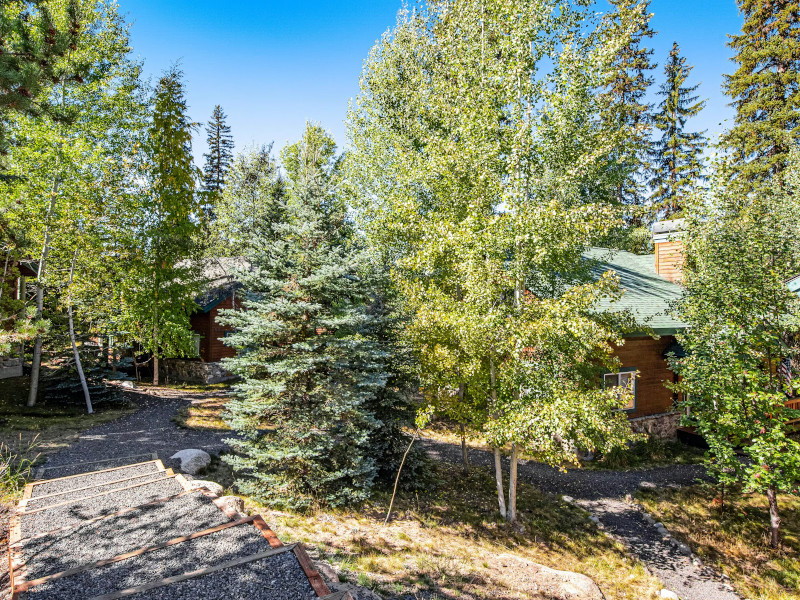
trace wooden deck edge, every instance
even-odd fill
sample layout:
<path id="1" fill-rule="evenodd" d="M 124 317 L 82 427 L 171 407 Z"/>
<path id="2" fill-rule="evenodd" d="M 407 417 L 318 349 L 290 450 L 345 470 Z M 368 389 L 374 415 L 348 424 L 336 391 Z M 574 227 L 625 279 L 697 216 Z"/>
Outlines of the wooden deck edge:
<path id="1" fill-rule="evenodd" d="M 157 499 L 138 505 L 131 507 L 127 507 L 117 512 L 106 515 L 102 515 L 71 525 L 59 528 L 38 534 L 29 538 L 21 538 L 13 543 L 14 546 L 21 544 L 21 543 L 32 539 L 36 539 L 71 529 L 73 529 L 102 520 L 117 517 L 129 513 L 146 506 L 167 502 L 174 499 L 194 493 L 199 493 L 202 491 L 198 489 L 183 492 Z"/>
<path id="2" fill-rule="evenodd" d="M 318 597 L 323 597 L 331 594 L 330 590 L 318 572 L 313 566 L 309 557 L 303 545 L 298 543 L 294 546 L 293 551 L 299 562 L 312 588 Z"/>
<path id="3" fill-rule="evenodd" d="M 32 494 L 33 490 L 34 487 L 32 483 L 29 483 L 25 485 L 25 487 L 23 493 L 22 501 L 24 501 L 30 498 Z"/>
<path id="4" fill-rule="evenodd" d="M 115 600 L 175 583 L 203 576 L 229 568 L 238 566 L 280 554 L 292 550 L 294 546 L 284 546 L 280 548 L 274 548 L 268 551 L 246 557 L 240 558 L 217 565 L 154 581 L 135 587 L 91 598 L 88 600 Z"/>
<path id="5" fill-rule="evenodd" d="M 73 475 L 48 479 L 42 479 L 31 483 L 30 485 L 34 486 L 49 482 L 70 479 L 85 476 L 91 474 L 113 471 L 146 464 L 153 463 L 157 464 L 157 470 L 165 470 L 163 463 L 157 459 L 152 459 L 143 462 L 127 464 L 125 465 L 81 473 Z M 43 467 L 37 470 L 41 472 L 49 469 L 62 468 L 84 464 L 96 464 L 100 462 L 108 462 L 115 459 L 107 459 L 102 461 L 92 461 L 84 463 L 74 463 L 67 465 L 63 465 L 51 467 Z M 130 458 L 139 458 L 147 455 L 137 455 Z"/>
<path id="6" fill-rule="evenodd" d="M 16 592 L 23 592 L 35 586 L 50 581 L 78 574 L 93 569 L 102 567 L 131 558 L 212 534 L 233 527 L 251 524 L 255 517 L 248 517 L 241 520 L 229 522 L 184 536 L 174 538 L 162 543 L 137 549 L 105 559 L 82 565 L 57 573 L 17 584 L 14 588 Z"/>
<path id="7" fill-rule="evenodd" d="M 80 498 L 44 507 L 37 509 L 21 511 L 21 514 L 26 516 L 59 507 L 79 503 L 89 499 L 96 498 L 123 491 L 166 480 L 175 478 L 175 475 L 168 475 L 163 478 L 125 487 L 119 488 L 98 494 L 84 496 Z"/>
<path id="8" fill-rule="evenodd" d="M 27 507 L 30 503 L 56 496 L 67 494 L 113 485 L 147 477 L 163 474 L 170 476 L 174 475 L 173 469 L 164 469 L 162 468 L 145 474 L 112 481 L 100 484 L 92 485 L 56 493 L 33 497 L 24 498 L 20 502 L 18 506 L 23 507 Z"/>

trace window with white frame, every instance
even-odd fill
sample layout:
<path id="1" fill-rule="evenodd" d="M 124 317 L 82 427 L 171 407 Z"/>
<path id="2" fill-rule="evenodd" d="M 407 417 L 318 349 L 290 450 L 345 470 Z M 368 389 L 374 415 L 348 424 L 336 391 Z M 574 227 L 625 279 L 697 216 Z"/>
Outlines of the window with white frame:
<path id="1" fill-rule="evenodd" d="M 635 369 L 626 369 L 616 373 L 606 373 L 604 376 L 604 388 L 619 388 L 621 394 L 626 391 L 630 392 L 628 403 L 623 408 L 623 410 L 632 411 L 636 409 L 636 382 L 638 371 Z"/>

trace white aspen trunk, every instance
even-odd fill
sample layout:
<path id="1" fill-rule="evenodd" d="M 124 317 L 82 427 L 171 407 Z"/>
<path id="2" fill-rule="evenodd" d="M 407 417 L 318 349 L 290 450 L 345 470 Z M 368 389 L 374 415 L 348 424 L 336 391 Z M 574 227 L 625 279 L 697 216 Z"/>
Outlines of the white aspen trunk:
<path id="1" fill-rule="evenodd" d="M 159 360 L 157 355 L 153 355 L 153 385 L 158 387 L 159 383 Z"/>
<path id="2" fill-rule="evenodd" d="M 494 447 L 494 453 L 495 471 L 497 488 L 499 509 L 502 517 L 507 519 L 507 513 L 505 501 L 505 492 L 503 483 L 502 462 L 502 458 L 500 448 Z M 491 393 L 493 408 L 496 408 L 497 401 L 496 374 L 493 355 L 490 354 L 489 360 L 490 368 L 490 377 Z"/>
<path id="3" fill-rule="evenodd" d="M 774 486 L 770 486 L 767 491 L 767 495 L 769 504 L 770 526 L 771 533 L 770 540 L 771 547 L 777 549 L 780 544 L 780 533 L 781 517 L 780 519 L 777 497 L 777 490 Z"/>
<path id="4" fill-rule="evenodd" d="M 470 467 L 467 447 L 466 442 L 466 429 L 464 424 L 460 423 L 462 457 L 463 469 L 467 473 Z M 459 384 L 458 392 L 459 404 L 462 405 L 465 397 L 466 386 L 463 382 Z"/>
<path id="5" fill-rule="evenodd" d="M 517 515 L 516 507 L 517 493 L 518 454 L 518 449 L 516 443 L 512 443 L 510 462 L 510 473 L 508 507 L 508 512 L 507 519 L 512 522 L 516 521 Z"/>
<path id="6" fill-rule="evenodd" d="M 68 315 L 69 333 L 77 369 L 79 377 L 84 394 L 88 414 L 93 414 L 93 408 L 81 361 L 80 355 L 76 344 L 76 340 L 74 330 L 73 315 L 71 293 L 71 288 L 73 280 L 75 261 L 77 254 L 77 249 L 73 256 L 70 271 L 69 281 L 68 308 Z"/>

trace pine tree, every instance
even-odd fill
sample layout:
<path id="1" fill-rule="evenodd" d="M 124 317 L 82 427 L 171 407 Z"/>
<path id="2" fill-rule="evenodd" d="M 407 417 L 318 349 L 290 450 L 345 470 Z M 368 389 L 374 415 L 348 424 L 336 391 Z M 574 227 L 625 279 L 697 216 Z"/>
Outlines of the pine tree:
<path id="1" fill-rule="evenodd" d="M 743 33 L 732 37 L 729 45 L 736 53 L 733 59 L 738 65 L 737 71 L 726 77 L 725 88 L 736 111 L 734 126 L 725 136 L 724 143 L 733 153 L 736 171 L 747 182 L 760 182 L 783 176 L 792 147 L 797 145 L 800 120 L 800 4 L 797 0 L 739 0 L 740 11 L 744 17 Z"/>
<path id="2" fill-rule="evenodd" d="M 57 112 L 46 96 L 46 91 L 64 76 L 63 63 L 59 58 L 76 49 L 81 30 L 81 22 L 77 0 L 72 0 L 65 5 L 46 0 L 23 0 L 16 2 L 3 3 L 0 9 L 0 155 L 5 156 L 8 150 L 7 115 L 12 112 L 35 116 L 43 113 L 56 117 L 65 117 Z M 73 71 L 67 74 L 71 78 L 81 79 L 80 74 Z"/>
<path id="3" fill-rule="evenodd" d="M 654 142 L 652 154 L 651 202 L 662 218 L 669 218 L 681 211 L 685 198 L 694 191 L 703 180 L 703 155 L 706 144 L 704 132 L 686 132 L 686 120 L 699 114 L 705 105 L 705 100 L 699 100 L 695 93 L 699 85 L 685 86 L 692 68 L 680 54 L 679 44 L 675 41 L 664 69 L 665 79 L 660 88 L 659 95 L 662 99 L 653 118 L 654 125 L 662 137 Z"/>
<path id="4" fill-rule="evenodd" d="M 616 200 L 621 204 L 640 208 L 646 203 L 643 185 L 650 149 L 651 117 L 651 105 L 645 101 L 647 91 L 654 80 L 650 73 L 657 66 L 650 61 L 654 51 L 642 45 L 648 39 L 653 37 L 655 33 L 648 24 L 652 15 L 649 11 L 650 0 L 608 0 L 615 10 L 604 17 L 606 28 L 616 36 L 622 36 L 625 41 L 612 61 L 605 82 L 605 90 L 601 95 L 603 110 L 602 116 L 606 126 L 612 130 L 625 132 L 628 141 L 613 158 L 616 183 Z M 629 224 L 635 226 L 643 224 L 643 215 L 633 213 Z"/>
<path id="5" fill-rule="evenodd" d="M 304 508 L 319 502 L 337 506 L 366 499 L 378 473 L 378 462 L 371 449 L 373 437 L 383 424 L 376 418 L 374 402 L 390 377 L 385 368 L 388 357 L 375 334 L 382 314 L 370 311 L 374 286 L 366 268 L 365 253 L 354 244 L 345 206 L 336 193 L 334 184 L 339 164 L 332 139 L 318 126 L 308 125 L 302 141 L 285 149 L 281 157 L 290 181 L 284 215 L 272 227 L 277 236 L 263 235 L 253 252 L 251 272 L 241 274 L 243 310 L 226 312 L 222 321 L 235 327 L 235 333 L 224 340 L 237 350 L 237 357 L 226 360 L 226 367 L 243 378 L 236 388 L 236 398 L 228 404 L 230 425 L 243 436 L 231 442 L 238 455 L 230 460 L 237 472 L 239 489 L 274 506 Z"/>
<path id="6" fill-rule="evenodd" d="M 199 226 L 194 218 L 199 209 L 195 187 L 200 175 L 193 163 L 191 147 L 192 132 L 196 125 L 188 119 L 182 73 L 173 68 L 160 78 L 155 92 L 153 116 L 145 147 L 147 188 L 143 198 L 143 222 L 139 228 L 141 253 L 131 267 L 136 273 L 127 292 L 125 301 L 129 306 L 128 312 L 132 321 L 128 328 L 145 350 L 153 355 L 153 384 L 159 384 L 159 358 L 188 355 L 193 351 L 193 337 L 189 322 L 197 289 L 198 276 L 195 258 L 195 242 Z"/>
<path id="7" fill-rule="evenodd" d="M 204 203 L 204 211 L 208 219 L 213 221 L 215 217 L 214 207 L 224 189 L 233 156 L 233 140 L 230 127 L 226 122 L 227 118 L 220 105 L 216 105 L 211 118 L 206 125 L 208 153 L 203 154 L 206 160 L 203 173 L 203 189 L 207 196 Z"/>

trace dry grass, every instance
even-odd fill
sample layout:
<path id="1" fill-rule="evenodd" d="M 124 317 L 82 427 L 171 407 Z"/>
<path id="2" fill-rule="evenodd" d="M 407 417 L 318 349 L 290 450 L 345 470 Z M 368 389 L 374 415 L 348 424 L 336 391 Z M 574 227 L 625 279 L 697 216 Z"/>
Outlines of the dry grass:
<path id="1" fill-rule="evenodd" d="M 654 517 L 663 522 L 673 533 L 691 546 L 695 553 L 727 574 L 741 596 L 755 600 L 800 600 L 800 498 L 783 494 L 779 498 L 782 520 L 782 548 L 776 551 L 769 547 L 768 526 L 768 508 L 765 496 L 749 494 L 728 494 L 725 499 L 725 508 L 721 510 L 714 500 L 717 491 L 711 485 L 701 485 L 679 490 L 666 489 L 642 492 L 639 498 Z"/>
<path id="2" fill-rule="evenodd" d="M 526 484 L 521 484 L 519 494 L 520 527 L 511 527 L 498 518 L 492 475 L 488 470 L 476 468 L 467 476 L 456 466 L 443 464 L 438 467 L 442 483 L 436 491 L 399 497 L 389 526 L 382 526 L 390 497 L 383 495 L 357 511 L 322 510 L 309 514 L 276 512 L 247 499 L 249 509 L 262 513 L 283 541 L 302 541 L 335 567 L 342 578 L 373 589 L 387 597 L 412 594 L 415 598 L 515 600 L 540 597 L 524 565 L 516 557 L 562 570 L 578 571 L 597 581 L 608 600 L 653 598 L 661 586 L 640 564 L 626 555 L 622 547 L 606 538 L 587 518 L 586 513 Z"/>
<path id="3" fill-rule="evenodd" d="M 210 398 L 205 400 L 194 400 L 189 406 L 183 407 L 178 411 L 173 420 L 178 426 L 190 429 L 210 430 L 221 431 L 231 429 L 220 416 L 228 400 L 227 398 Z"/>

